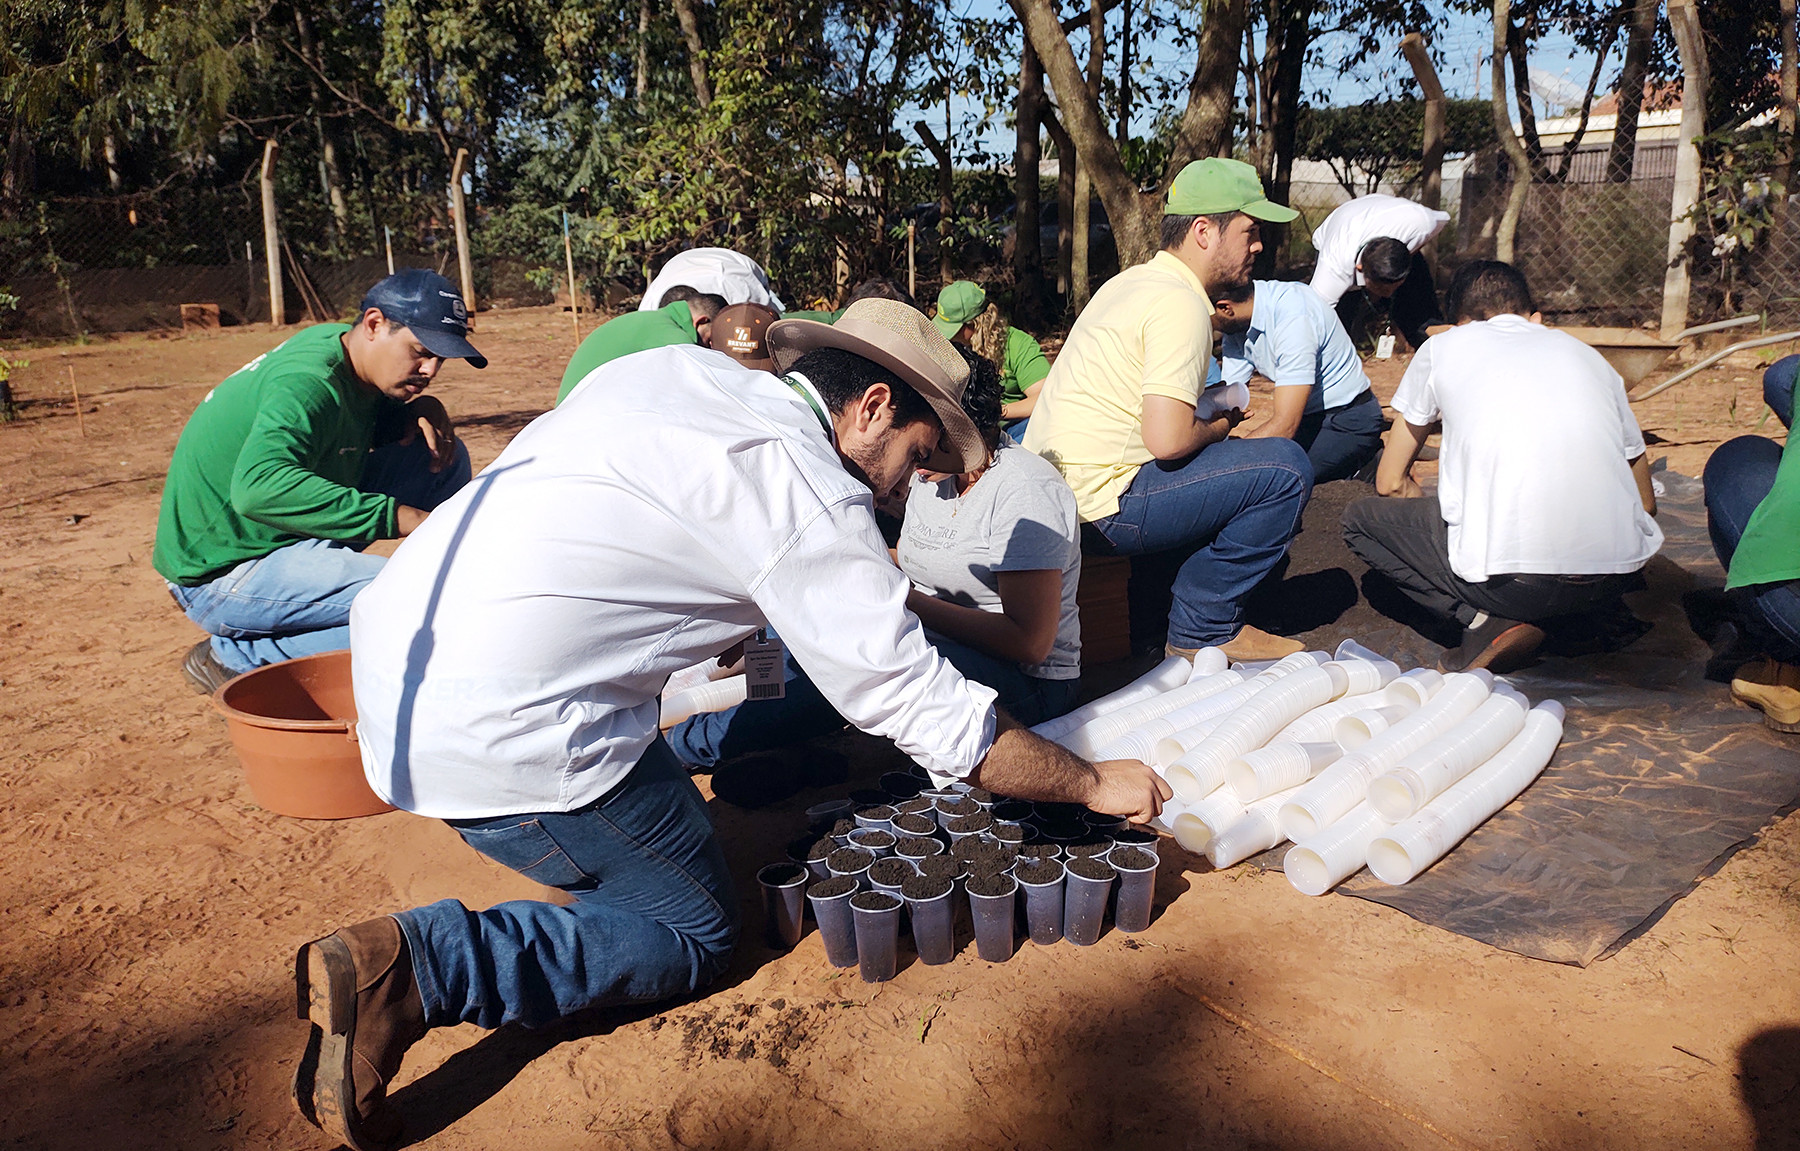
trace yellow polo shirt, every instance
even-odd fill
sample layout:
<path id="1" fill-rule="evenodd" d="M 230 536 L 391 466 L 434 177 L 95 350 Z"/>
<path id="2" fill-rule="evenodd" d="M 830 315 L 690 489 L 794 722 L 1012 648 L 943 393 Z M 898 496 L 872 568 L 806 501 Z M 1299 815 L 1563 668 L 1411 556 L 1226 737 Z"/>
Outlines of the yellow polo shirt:
<path id="1" fill-rule="evenodd" d="M 1210 368 L 1212 307 L 1199 278 L 1172 253 L 1160 250 L 1152 260 L 1122 272 L 1099 288 L 1073 327 L 1043 386 L 1022 444 L 1056 465 L 1074 492 L 1082 522 L 1091 522 L 1117 513 L 1119 496 L 1130 486 L 1140 467 L 1154 459 L 1142 437 L 1142 396 L 1159 395 L 1196 405 Z"/>

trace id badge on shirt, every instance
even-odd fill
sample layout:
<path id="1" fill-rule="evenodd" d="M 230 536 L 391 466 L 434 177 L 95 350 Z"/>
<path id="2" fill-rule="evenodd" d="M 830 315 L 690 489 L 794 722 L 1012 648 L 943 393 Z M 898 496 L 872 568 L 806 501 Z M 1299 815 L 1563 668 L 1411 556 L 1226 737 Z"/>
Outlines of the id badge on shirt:
<path id="1" fill-rule="evenodd" d="M 1391 332 L 1380 336 L 1377 341 L 1375 354 L 1375 358 L 1379 360 L 1391 359 L 1394 354 L 1396 343 L 1396 338 Z"/>
<path id="2" fill-rule="evenodd" d="M 754 638 L 745 645 L 744 662 L 746 681 L 746 699 L 751 700 L 777 700 L 785 697 L 785 681 L 783 661 L 783 645 L 778 637 L 769 635 L 763 630 L 759 630 Z"/>

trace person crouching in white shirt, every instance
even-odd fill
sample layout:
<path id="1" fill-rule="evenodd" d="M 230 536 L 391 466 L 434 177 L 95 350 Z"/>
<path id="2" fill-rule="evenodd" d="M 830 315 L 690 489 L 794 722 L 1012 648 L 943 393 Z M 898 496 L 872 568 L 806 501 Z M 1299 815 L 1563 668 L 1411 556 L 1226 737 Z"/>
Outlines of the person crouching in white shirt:
<path id="1" fill-rule="evenodd" d="M 1438 660 L 1444 672 L 1484 667 L 1500 673 L 1523 665 L 1544 640 L 1543 621 L 1593 611 L 1616 599 L 1661 545 L 1642 434 L 1628 405 L 1622 380 L 1598 352 L 1566 333 L 1542 326 L 1524 276 L 1510 264 L 1479 260 L 1458 270 L 1448 296 L 1458 326 L 1430 338 L 1413 359 L 1393 400 L 1396 419 L 1377 469 L 1376 488 L 1384 498 L 1352 502 L 1343 513 L 1344 536 L 1351 549 L 1423 607 L 1462 625 L 1462 642 Z M 1441 421 L 1439 486 L 1435 497 L 1423 494 L 1410 472 L 1427 438 Z"/>
<path id="2" fill-rule="evenodd" d="M 358 598 L 350 621 L 361 752 L 371 786 L 399 808 L 447 821 L 477 851 L 571 897 L 568 905 L 516 900 L 477 913 L 452 899 L 354 925 L 302 946 L 295 965 L 300 1005 L 313 1027 L 295 1073 L 294 1096 L 303 1116 L 355 1149 L 386 1145 L 403 1126 L 384 1096 L 408 1048 L 434 1026 L 542 1025 L 583 1007 L 662 1000 L 701 988 L 725 969 L 737 932 L 738 900 L 703 798 L 658 733 L 658 696 L 669 676 L 772 626 L 846 720 L 893 741 L 944 784 L 959 778 L 1008 795 L 1074 803 L 1144 822 L 1171 793 L 1145 763 L 1089 763 L 1028 732 L 994 707 L 995 691 L 967 680 L 930 644 L 874 522 L 874 495 L 904 491 L 921 465 L 959 474 L 980 466 L 988 450 L 959 403 L 969 368 L 925 315 L 893 300 L 864 300 L 831 325 L 799 320 L 773 323 L 765 335 L 780 378 L 695 345 L 651 349 L 603 364 L 563 404 L 526 427 L 484 472 L 430 517 Z"/>

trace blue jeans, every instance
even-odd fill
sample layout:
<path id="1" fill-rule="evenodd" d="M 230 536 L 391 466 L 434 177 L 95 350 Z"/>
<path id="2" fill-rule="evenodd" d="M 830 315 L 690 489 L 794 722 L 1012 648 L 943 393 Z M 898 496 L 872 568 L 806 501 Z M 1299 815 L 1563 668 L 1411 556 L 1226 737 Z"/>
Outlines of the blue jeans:
<path id="1" fill-rule="evenodd" d="M 1728 569 L 1752 513 L 1772 489 L 1784 449 L 1763 436 L 1751 435 L 1736 438 L 1720 446 L 1707 461 L 1703 475 L 1709 532 L 1720 563 Z M 1783 662 L 1800 662 L 1800 580 L 1740 588 L 1732 594 L 1752 634 L 1769 655 Z M 1764 400 L 1785 426 L 1792 427 L 1796 378 L 1800 373 L 1800 356 L 1789 356 L 1773 364 L 1764 374 Z"/>
<path id="2" fill-rule="evenodd" d="M 1287 438 L 1228 439 L 1211 445 L 1185 461 L 1144 464 L 1119 500 L 1119 512 L 1091 523 L 1115 554 L 1127 556 L 1193 548 L 1175 577 L 1168 632 L 1171 645 L 1194 649 L 1228 642 L 1242 627 L 1241 601 L 1280 561 L 1297 529 L 1312 488 L 1312 467 L 1304 449 Z"/>
<path id="3" fill-rule="evenodd" d="M 1353 477 L 1380 453 L 1384 428 L 1381 406 L 1372 391 L 1364 391 L 1358 398 L 1340 407 L 1303 416 L 1293 438 L 1306 451 L 1313 470 L 1315 484 Z"/>
<path id="4" fill-rule="evenodd" d="M 538 1026 L 585 1007 L 657 1001 L 696 990 L 720 975 L 729 961 L 738 930 L 738 905 L 729 870 L 700 793 L 659 738 L 615 791 L 582 809 L 449 822 L 471 848 L 539 883 L 561 889 L 575 898 L 568 907 L 538 901 L 510 901 L 478 913 L 451 899 L 396 914 L 407 940 L 428 1026 L 470 1023 L 490 1029 L 509 1023 Z"/>
<path id="5" fill-rule="evenodd" d="M 783 652 L 787 694 L 780 700 L 748 701 L 720 712 L 698 714 L 672 727 L 667 738 L 677 758 L 693 769 L 711 769 L 723 761 L 800 742 L 843 729 L 845 722 L 786 649 Z M 1073 707 L 1079 688 L 1079 679 L 1049 680 L 1027 675 L 1016 662 L 998 658 L 929 632 L 930 641 L 965 677 L 997 690 L 997 704 L 1018 722 L 1030 726 L 1064 714 Z"/>
<path id="6" fill-rule="evenodd" d="M 380 572 L 385 558 L 361 554 L 364 545 L 306 538 L 259 558 L 244 561 L 206 583 L 190 587 L 169 584 L 170 592 L 187 617 L 213 636 L 212 649 L 222 666 L 234 674 L 298 657 L 347 648 L 350 601 Z M 389 444 L 370 453 L 360 490 L 393 496 L 399 503 L 431 511 L 469 482 L 472 469 L 467 449 L 459 439 L 454 461 L 437 474 L 429 471 L 429 452 L 420 436 L 410 444 Z"/>

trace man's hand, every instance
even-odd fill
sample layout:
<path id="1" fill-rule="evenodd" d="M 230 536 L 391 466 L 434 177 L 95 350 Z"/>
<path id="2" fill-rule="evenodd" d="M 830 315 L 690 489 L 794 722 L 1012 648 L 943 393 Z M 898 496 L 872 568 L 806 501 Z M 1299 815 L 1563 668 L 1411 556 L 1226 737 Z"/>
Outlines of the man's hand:
<path id="1" fill-rule="evenodd" d="M 401 443 L 411 443 L 416 434 L 422 434 L 431 454 L 430 471 L 436 474 L 453 461 L 456 442 L 452 423 L 441 401 L 430 395 L 417 396 L 407 404 L 407 414 L 413 421 L 413 426 L 409 427 Z"/>
<path id="2" fill-rule="evenodd" d="M 1092 765 L 1099 776 L 1085 805 L 1096 812 L 1124 817 L 1131 823 L 1143 824 L 1160 814 L 1163 803 L 1172 798 L 1172 788 L 1148 766 L 1138 760 L 1111 760 L 1097 762 Z"/>
<path id="3" fill-rule="evenodd" d="M 403 538 L 411 534 L 424 523 L 429 513 L 417 508 L 406 505 L 398 505 L 396 509 L 396 530 L 399 537 Z"/>

